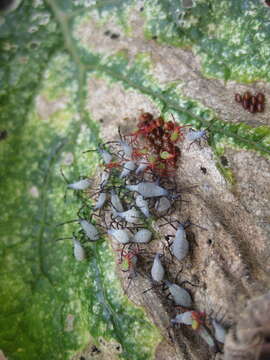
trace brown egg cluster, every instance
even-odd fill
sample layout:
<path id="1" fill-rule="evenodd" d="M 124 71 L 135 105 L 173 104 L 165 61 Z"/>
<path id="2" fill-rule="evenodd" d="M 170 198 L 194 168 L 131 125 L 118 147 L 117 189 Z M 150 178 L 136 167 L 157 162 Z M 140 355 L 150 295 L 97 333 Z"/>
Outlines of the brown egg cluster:
<path id="1" fill-rule="evenodd" d="M 260 93 L 256 94 L 255 96 L 253 95 L 248 91 L 246 91 L 242 96 L 238 93 L 235 94 L 235 101 L 242 104 L 243 108 L 247 110 L 252 113 L 261 112 L 265 111 L 264 110 L 265 97 L 264 94 Z"/>

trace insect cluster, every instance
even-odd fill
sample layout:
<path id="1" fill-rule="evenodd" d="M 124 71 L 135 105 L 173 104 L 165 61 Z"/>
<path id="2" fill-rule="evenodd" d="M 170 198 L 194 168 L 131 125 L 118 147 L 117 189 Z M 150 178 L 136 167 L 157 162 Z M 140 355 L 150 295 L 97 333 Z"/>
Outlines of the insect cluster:
<path id="1" fill-rule="evenodd" d="M 265 111 L 264 110 L 265 97 L 264 94 L 260 93 L 253 95 L 248 91 L 246 91 L 243 95 L 243 96 L 238 93 L 235 94 L 235 101 L 241 104 L 245 110 L 247 110 L 252 113 L 261 112 Z"/>
<path id="2" fill-rule="evenodd" d="M 189 221 L 183 222 L 167 218 L 182 199 L 180 191 L 177 186 L 174 175 L 179 164 L 181 152 L 177 145 L 184 137 L 181 126 L 177 125 L 175 121 L 165 121 L 161 116 L 156 118 L 151 113 L 143 113 L 139 116 L 137 129 L 131 133 L 123 136 L 119 130 L 119 139 L 101 145 L 96 149 L 87 151 L 97 151 L 102 161 L 100 179 L 96 189 L 94 187 L 94 181 L 87 178 L 67 185 L 68 188 L 81 193 L 84 203 L 78 214 L 78 219 L 72 221 L 78 222 L 87 242 L 102 241 L 102 235 L 107 234 L 112 240 L 112 244 L 119 254 L 119 263 L 128 275 L 128 287 L 138 274 L 145 276 L 151 281 L 153 287 L 142 292 L 144 293 L 152 289 L 162 288 L 162 292 L 168 291 L 173 304 L 185 311 L 173 318 L 170 325 L 179 324 L 190 326 L 195 331 L 213 348 L 218 349 L 218 342 L 224 342 L 225 330 L 216 320 L 212 320 L 213 333 L 208 329 L 206 315 L 196 310 L 190 292 L 182 286 L 185 282 L 194 285 L 187 281 L 183 281 L 180 285 L 171 279 L 167 266 L 173 261 L 179 261 L 183 262 L 189 253 L 190 246 L 186 231 L 187 226 L 197 226 L 203 230 L 204 228 Z M 73 236 L 74 252 L 75 258 L 80 261 L 86 258 L 84 242 Z M 160 226 L 168 224 L 175 230 L 173 235 L 169 235 L 163 240 L 157 228 L 158 219 L 166 222 Z M 198 132 L 193 130 L 189 140 L 194 141 L 206 135 L 206 131 Z M 160 250 L 154 253 L 150 252 L 147 244 L 152 241 L 156 241 Z"/>
<path id="3" fill-rule="evenodd" d="M 176 124 L 175 121 L 167 121 L 166 123 L 162 117 L 154 118 L 152 114 L 148 113 L 142 113 L 140 117 L 137 130 L 129 136 L 132 138 L 131 143 L 136 144 L 133 151 L 133 157 L 138 161 L 141 166 L 138 170 L 137 173 L 147 168 L 152 169 L 157 175 L 164 176 L 168 176 L 173 174 L 177 168 L 177 163 L 181 154 L 180 148 L 175 144 L 183 138 L 182 127 Z"/>

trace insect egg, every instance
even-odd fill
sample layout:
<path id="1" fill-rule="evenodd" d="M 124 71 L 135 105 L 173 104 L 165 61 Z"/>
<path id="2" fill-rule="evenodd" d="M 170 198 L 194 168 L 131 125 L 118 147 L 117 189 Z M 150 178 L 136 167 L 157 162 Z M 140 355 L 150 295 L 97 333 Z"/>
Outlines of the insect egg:
<path id="1" fill-rule="evenodd" d="M 243 100 L 245 100 L 249 101 L 252 96 L 250 92 L 248 91 L 246 91 L 243 96 Z"/>
<path id="2" fill-rule="evenodd" d="M 244 99 L 242 103 L 242 105 L 244 109 L 248 109 L 249 105 L 249 104 L 248 100 Z"/>
<path id="3" fill-rule="evenodd" d="M 259 104 L 264 104 L 265 100 L 265 98 L 264 94 L 260 93 L 259 92 L 256 96 L 256 98 Z M 269 2 L 270 4 L 270 1 Z"/>
<path id="4" fill-rule="evenodd" d="M 252 105 L 256 105 L 257 103 L 257 98 L 254 96 L 252 96 L 250 100 Z"/>
<path id="5" fill-rule="evenodd" d="M 239 103 L 243 102 L 242 101 L 242 96 L 238 93 L 236 94 L 235 95 L 235 101 Z"/>
<path id="6" fill-rule="evenodd" d="M 264 94 L 260 93 L 259 92 L 256 96 L 252 95 L 249 91 L 246 91 L 242 97 L 239 93 L 235 94 L 235 98 L 236 102 L 241 103 L 244 109 L 247 110 L 252 113 L 261 112 L 263 112 L 264 108 L 262 105 L 264 104 L 265 98 Z"/>
<path id="7" fill-rule="evenodd" d="M 264 110 L 264 105 L 260 103 L 258 104 L 257 105 L 257 111 L 259 112 L 263 112 Z"/>
<path id="8" fill-rule="evenodd" d="M 256 112 L 256 105 L 252 104 L 251 104 L 248 109 L 249 112 L 254 113 Z"/>

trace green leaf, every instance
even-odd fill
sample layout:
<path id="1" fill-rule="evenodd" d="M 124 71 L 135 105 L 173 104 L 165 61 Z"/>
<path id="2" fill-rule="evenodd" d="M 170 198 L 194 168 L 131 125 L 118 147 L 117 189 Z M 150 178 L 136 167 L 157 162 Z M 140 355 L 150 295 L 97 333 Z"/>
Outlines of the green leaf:
<path id="1" fill-rule="evenodd" d="M 191 1 L 181 0 L 154 0 L 145 3 L 145 14 L 146 18 L 145 33 L 148 38 L 157 37 L 158 42 L 179 46 L 191 47 L 201 58 L 204 75 L 229 80 L 229 79 L 244 82 L 251 82 L 259 80 L 270 81 L 269 68 L 270 63 L 269 52 L 269 22 L 270 8 L 261 0 L 210 0 Z"/>
<path id="2" fill-rule="evenodd" d="M 162 84 L 155 78 L 151 58 L 147 53 L 137 53 L 131 58 L 127 49 L 109 54 L 95 51 L 78 36 L 78 30 L 91 15 L 101 27 L 113 14 L 128 36 L 133 32 L 130 17 L 135 1 L 82 1 L 24 0 L 0 14 L 0 130 L 7 130 L 8 138 L 0 141 L 1 201 L 1 241 L 0 245 L 1 263 L 0 280 L 1 286 L 0 347 L 9 359 L 69 359 L 87 345 L 105 342 L 115 357 L 131 360 L 152 359 L 160 336 L 157 329 L 151 324 L 142 310 L 129 303 L 115 274 L 115 257 L 107 241 L 87 246 L 87 261 L 76 262 L 73 256 L 71 240 L 55 242 L 56 238 L 67 236 L 80 228 L 75 224 L 57 228 L 56 224 L 75 218 L 82 201 L 69 191 L 65 199 L 66 184 L 60 174 L 61 167 L 70 182 L 76 181 L 80 176 L 92 176 L 97 172 L 98 156 L 93 152 L 83 156 L 82 151 L 95 148 L 99 142 L 99 126 L 92 121 L 91 113 L 86 110 L 87 90 L 86 81 L 96 78 L 106 79 L 109 88 L 114 83 L 121 84 L 124 91 L 133 90 L 149 98 L 168 119 L 173 113 L 177 121 L 199 129 L 209 127 L 210 142 L 217 154 L 222 154 L 225 146 L 254 150 L 265 156 L 269 156 L 270 130 L 265 126 L 254 128 L 244 124 L 231 124 L 217 118 L 213 112 L 194 100 L 184 97 L 178 83 Z M 191 9 L 183 8 L 180 1 L 158 1 L 145 2 L 145 31 L 148 36 L 157 36 L 157 42 L 180 46 L 189 46 L 202 56 L 205 73 L 212 76 L 249 81 L 261 78 L 268 80 L 269 57 L 267 31 L 267 12 L 260 1 L 254 9 L 251 1 L 210 1 L 197 1 Z M 177 14 L 180 2 L 181 22 Z M 213 37 L 213 26 L 219 29 Z M 262 19 L 260 27 L 258 31 L 258 19 Z M 227 168 L 227 177 L 233 177 Z"/>
<path id="3" fill-rule="evenodd" d="M 2 207 L 1 242 L 1 286 L 0 347 L 9 359 L 67 359 L 87 344 L 96 343 L 101 339 L 114 348 L 115 353 L 125 359 L 151 359 L 156 343 L 160 340 L 158 332 L 147 320 L 143 311 L 132 306 L 123 294 L 119 280 L 115 277 L 115 260 L 109 246 L 104 242 L 88 250 L 88 260 L 79 263 L 73 258 L 71 240 L 56 243 L 55 239 L 72 233 L 74 226 L 56 227 L 56 224 L 75 217 L 81 201 L 68 192 L 65 203 L 65 183 L 60 174 L 60 168 L 64 168 L 64 173 L 71 183 L 81 175 L 91 176 L 95 173 L 98 162 L 96 153 L 85 156 L 81 151 L 98 146 L 98 128 L 83 109 L 84 90 L 82 80 L 83 65 L 78 67 L 63 50 L 63 35 L 49 8 L 37 0 L 32 8 L 31 2 L 24 1 L 16 10 L 6 15 L 1 30 L 1 74 L 5 81 L 1 82 L 0 101 L 1 129 L 8 130 L 8 137 L 0 143 L 1 153 L 1 203 Z"/>

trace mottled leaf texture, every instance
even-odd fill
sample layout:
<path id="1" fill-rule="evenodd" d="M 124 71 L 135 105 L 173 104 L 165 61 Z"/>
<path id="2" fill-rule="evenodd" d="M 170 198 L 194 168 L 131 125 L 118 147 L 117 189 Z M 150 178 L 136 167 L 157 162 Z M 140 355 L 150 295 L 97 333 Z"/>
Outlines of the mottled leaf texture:
<path id="1" fill-rule="evenodd" d="M 94 151 L 84 156 L 83 151 L 95 148 L 100 141 L 99 128 L 87 103 L 88 96 L 92 90 L 87 81 L 102 79 L 109 88 L 113 84 L 120 85 L 125 93 L 134 91 L 148 98 L 167 118 L 174 114 L 176 121 L 199 129 L 209 127 L 209 143 L 217 155 L 222 155 L 225 147 L 255 151 L 262 156 L 270 157 L 270 133 L 268 125 L 254 127 L 249 124 L 228 122 L 198 101 L 183 95 L 180 79 L 163 83 L 153 68 L 150 52 L 126 47 L 97 49 L 95 35 L 89 43 L 85 40 L 88 34 L 81 31 L 87 28 L 89 19 L 95 23 L 97 33 L 105 30 L 112 16 L 121 32 L 129 39 L 133 39 L 134 26 L 132 15 L 139 3 L 133 0 L 17 0 L 3 3 L 0 8 L 0 144 L 1 198 L 0 287 L 0 348 L 9 360 L 70 359 L 88 346 L 102 347 L 106 343 L 104 357 L 138 360 L 153 359 L 156 347 L 161 338 L 158 330 L 147 317 L 143 310 L 130 303 L 123 292 L 115 271 L 115 256 L 106 240 L 87 247 L 87 259 L 78 263 L 74 260 L 71 240 L 55 242 L 58 237 L 69 236 L 80 228 L 77 224 L 55 227 L 58 223 L 75 218 L 82 202 L 69 190 L 65 196 L 66 184 L 60 173 L 62 168 L 70 184 L 76 181 L 82 176 L 92 176 L 97 172 L 98 156 Z M 201 60 L 201 70 L 204 75 L 215 78 L 240 81 L 269 80 L 270 45 L 269 28 L 270 9 L 260 0 L 219 1 L 189 0 L 153 0 L 140 3 L 140 19 L 142 23 L 143 41 L 153 40 L 161 47 L 190 48 Z M 120 34 L 108 32 L 111 41 L 118 39 Z M 229 176 L 229 170 L 221 168 L 225 176 Z"/>

